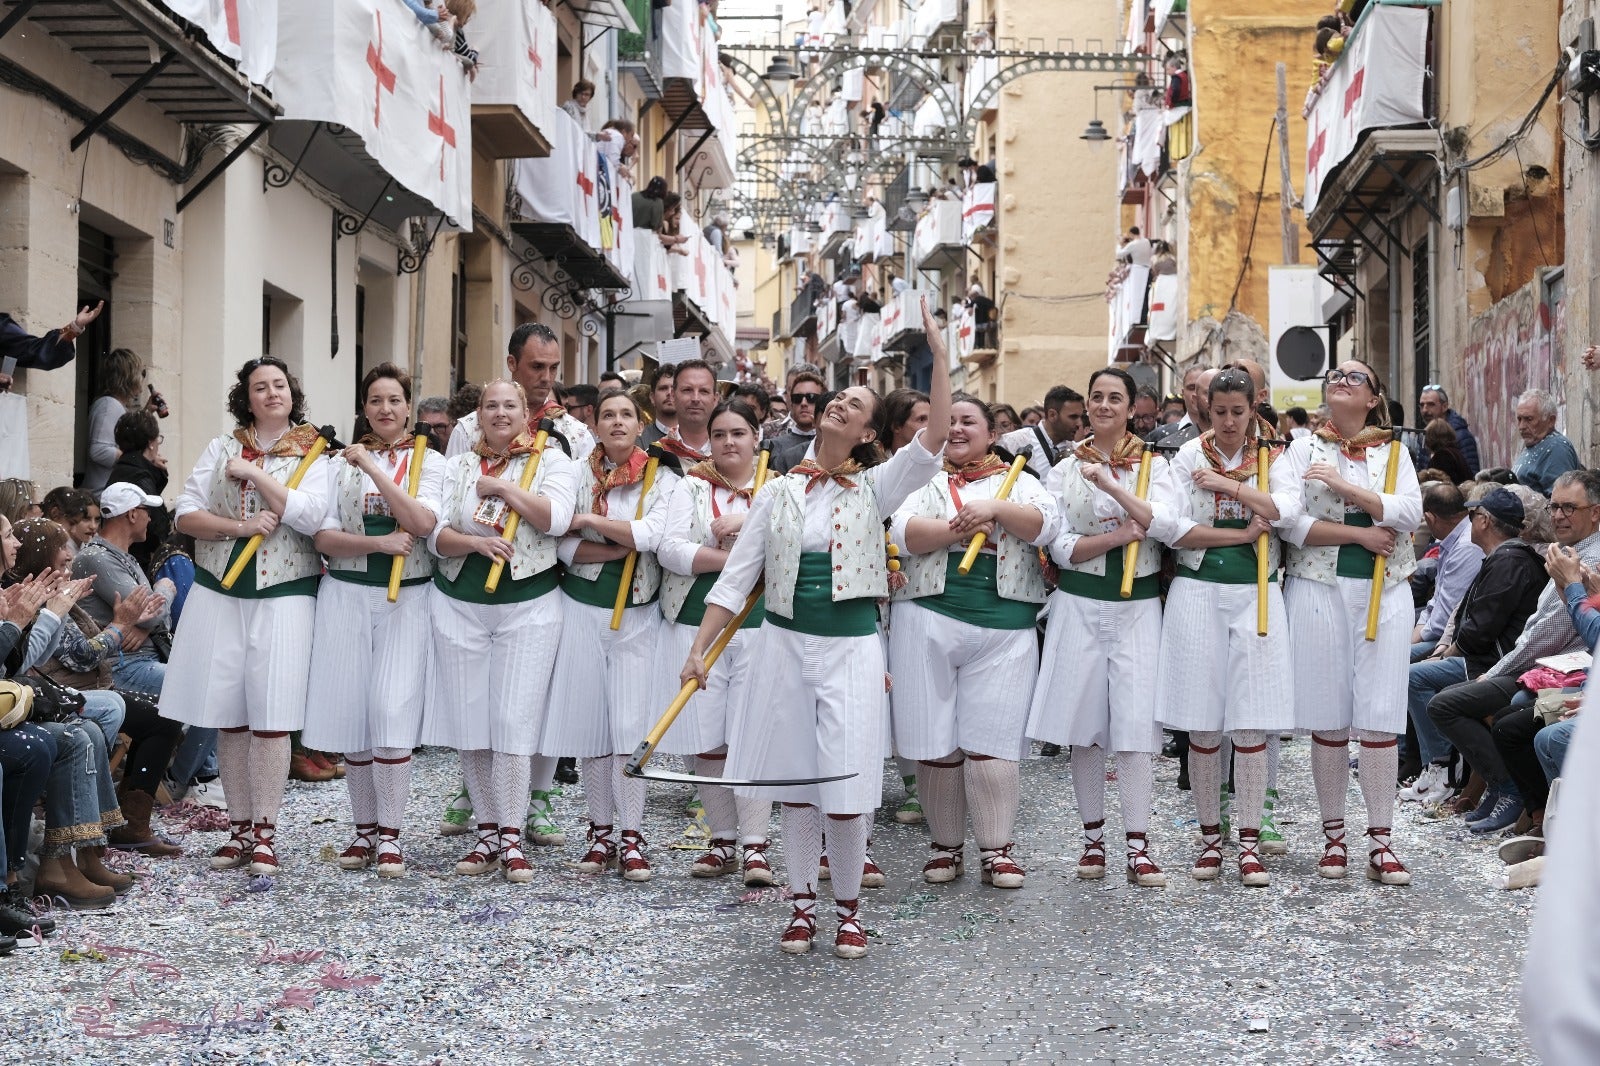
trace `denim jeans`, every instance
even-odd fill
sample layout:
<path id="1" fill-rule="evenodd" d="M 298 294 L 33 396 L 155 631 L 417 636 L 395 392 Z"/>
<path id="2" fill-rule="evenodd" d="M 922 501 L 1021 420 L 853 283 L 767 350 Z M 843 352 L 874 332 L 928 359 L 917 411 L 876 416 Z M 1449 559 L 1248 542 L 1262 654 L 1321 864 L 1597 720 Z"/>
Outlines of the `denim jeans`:
<path id="1" fill-rule="evenodd" d="M 1415 663 L 1427 658 L 1437 647 L 1436 642 L 1430 642 L 1425 641 L 1412 644 L 1410 654 L 1410 662 Z"/>
<path id="2" fill-rule="evenodd" d="M 114 749 L 117 737 L 125 721 L 126 709 L 123 698 L 111 690 L 82 690 L 86 703 L 80 714 L 82 718 L 98 726 L 108 751 Z"/>
<path id="3" fill-rule="evenodd" d="M 1424 768 L 1431 764 L 1447 762 L 1452 745 L 1427 714 L 1428 703 L 1437 693 L 1450 686 L 1467 680 L 1465 662 L 1463 657 L 1413 662 L 1410 667 L 1408 701 L 1408 713 L 1417 734 L 1420 761 Z"/>
<path id="4" fill-rule="evenodd" d="M 173 757 L 167 776 L 178 786 L 185 787 L 192 783 L 197 776 L 215 777 L 217 773 L 216 756 L 217 729 L 190 726 Z"/>
<path id="5" fill-rule="evenodd" d="M 109 768 L 106 744 L 98 728 L 87 720 L 67 723 L 45 723 L 41 726 L 54 737 L 57 749 L 45 791 L 46 831 L 43 855 L 47 857 L 70 855 L 74 848 L 100 846 L 106 843 L 106 830 L 123 824 Z"/>
<path id="6" fill-rule="evenodd" d="M 1578 719 L 1572 718 L 1554 723 L 1539 731 L 1534 738 L 1534 748 L 1547 779 L 1552 782 L 1560 776 L 1565 756 Z"/>
<path id="7" fill-rule="evenodd" d="M 136 651 L 123 653 L 113 662 L 112 673 L 117 687 L 159 698 L 164 682 L 165 666 L 148 643 Z"/>
<path id="8" fill-rule="evenodd" d="M 25 861 L 33 808 L 45 789 L 57 751 L 55 738 L 39 724 L 25 723 L 12 729 L 0 732 L 0 880 L 10 869 L 20 869 Z"/>

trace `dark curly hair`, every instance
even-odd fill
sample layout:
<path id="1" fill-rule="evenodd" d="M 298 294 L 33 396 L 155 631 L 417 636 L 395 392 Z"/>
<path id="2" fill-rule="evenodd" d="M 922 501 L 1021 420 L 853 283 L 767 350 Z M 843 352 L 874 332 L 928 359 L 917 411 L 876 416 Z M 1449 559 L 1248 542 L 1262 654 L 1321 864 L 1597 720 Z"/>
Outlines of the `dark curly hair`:
<path id="1" fill-rule="evenodd" d="M 141 454 L 154 441 L 162 436 L 159 423 L 155 415 L 142 409 L 125 414 L 118 419 L 114 429 L 114 440 L 119 450 L 125 454 Z"/>
<path id="2" fill-rule="evenodd" d="M 240 427 L 253 425 L 253 418 L 249 402 L 249 383 L 252 373 L 264 367 L 270 367 L 282 371 L 288 381 L 291 397 L 290 424 L 297 424 L 304 421 L 305 395 L 299 381 L 284 361 L 269 354 L 244 363 L 236 374 L 236 382 L 229 390 L 227 398 L 228 410 Z"/>

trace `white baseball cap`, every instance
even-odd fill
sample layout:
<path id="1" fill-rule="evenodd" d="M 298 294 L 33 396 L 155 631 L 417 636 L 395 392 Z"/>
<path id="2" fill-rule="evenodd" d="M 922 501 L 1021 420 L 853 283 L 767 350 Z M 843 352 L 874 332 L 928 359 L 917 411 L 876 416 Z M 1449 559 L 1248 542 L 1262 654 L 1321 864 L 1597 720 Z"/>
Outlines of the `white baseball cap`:
<path id="1" fill-rule="evenodd" d="M 164 504 L 160 497 L 148 494 L 134 484 L 126 482 L 118 482 L 108 486 L 101 492 L 100 501 L 103 517 L 109 518 L 125 514 L 138 507 L 160 507 Z"/>

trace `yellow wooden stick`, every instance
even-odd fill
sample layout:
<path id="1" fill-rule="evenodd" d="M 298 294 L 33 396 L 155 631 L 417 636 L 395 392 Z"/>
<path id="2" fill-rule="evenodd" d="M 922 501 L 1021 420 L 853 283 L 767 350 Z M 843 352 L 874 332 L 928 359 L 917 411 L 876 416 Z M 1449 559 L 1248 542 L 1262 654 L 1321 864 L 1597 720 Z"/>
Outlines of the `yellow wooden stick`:
<path id="1" fill-rule="evenodd" d="M 532 452 L 519 480 L 519 487 L 525 492 L 530 490 L 542 457 L 542 453 L 548 442 L 549 431 L 542 424 L 535 437 Z M 485 584 L 485 592 L 492 595 L 496 592 L 506 564 L 506 559 L 495 559 Z M 511 509 L 500 539 L 512 543 L 520 523 L 522 517 L 515 509 Z"/>
<path id="2" fill-rule="evenodd" d="M 1374 642 L 1377 636 L 1381 603 L 1388 561 L 1386 557 L 1379 555 L 1375 558 L 1372 588 L 1369 599 L 1365 637 L 1368 642 Z M 1389 496 L 1394 493 L 1397 481 L 1401 446 L 1398 432 L 1392 435 L 1386 469 L 1384 493 Z"/>
<path id="3" fill-rule="evenodd" d="M 1120 592 L 1121 599 L 1131 599 L 1133 585 L 1142 541 L 1135 540 L 1125 546 L 1124 555 L 1123 577 Z M 1141 455 L 1135 494 L 1138 499 L 1146 500 L 1148 496 L 1153 450 L 1147 442 Z"/>
<path id="4" fill-rule="evenodd" d="M 678 694 L 641 743 L 636 748 L 625 767 L 625 773 L 635 774 L 651 756 L 665 734 L 699 687 L 698 680 L 691 679 L 682 686 Z M 745 622 L 764 592 L 764 582 L 759 581 L 748 596 L 742 609 L 724 628 L 708 650 L 704 660 L 708 673 Z M 763 449 L 755 476 L 754 489 L 759 492 L 768 475 L 766 460 L 770 450 Z"/>
<path id="5" fill-rule="evenodd" d="M 638 550 L 629 552 L 624 561 L 621 579 L 609 627 L 613 631 L 620 631 L 623 615 L 631 595 L 631 587 L 638 556 Z M 641 492 L 636 510 L 635 521 L 643 520 L 646 509 L 646 503 L 660 460 L 653 456 L 647 462 L 643 475 Z"/>
<path id="6" fill-rule="evenodd" d="M 1257 559 L 1257 630 L 1259 636 L 1266 636 L 1268 629 L 1269 544 L 1270 533 L 1263 533 L 1258 536 L 1256 547 Z M 1269 474 L 1270 450 L 1265 443 L 1258 446 L 1257 465 L 1257 489 L 1265 494 L 1270 492 Z"/>
<path id="7" fill-rule="evenodd" d="M 291 475 L 286 483 L 286 488 L 293 490 L 297 488 L 310 468 L 326 448 L 334 433 L 332 426 L 325 426 Z M 263 534 L 256 534 L 249 539 L 244 549 L 224 577 L 221 584 L 224 590 L 231 589 L 243 573 L 264 540 Z"/>
<path id="8" fill-rule="evenodd" d="M 1028 454 L 1021 454 L 1014 459 L 996 495 L 996 500 L 1007 500 L 1020 474 L 1027 464 Z M 987 538 L 986 534 L 980 531 L 971 540 L 958 566 L 958 572 L 963 575 L 968 574 Z"/>
<path id="9" fill-rule="evenodd" d="M 416 498 L 419 488 L 421 474 L 429 439 L 426 433 L 419 433 L 415 436 L 407 487 L 407 495 L 412 498 Z M 406 556 L 397 554 L 393 557 L 387 592 L 387 600 L 391 603 L 397 602 Z"/>
<path id="10" fill-rule="evenodd" d="M 754 482 L 755 490 L 759 489 L 767 478 L 771 455 L 771 448 L 769 444 L 764 443 L 758 453 Z"/>

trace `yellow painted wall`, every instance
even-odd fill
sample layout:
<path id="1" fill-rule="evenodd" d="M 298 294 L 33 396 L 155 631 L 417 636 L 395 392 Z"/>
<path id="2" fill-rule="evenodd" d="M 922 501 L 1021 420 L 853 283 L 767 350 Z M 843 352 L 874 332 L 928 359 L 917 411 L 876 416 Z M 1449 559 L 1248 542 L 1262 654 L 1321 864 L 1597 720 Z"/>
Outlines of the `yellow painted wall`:
<path id="1" fill-rule="evenodd" d="M 1180 357 L 1195 353 L 1212 321 L 1222 321 L 1238 284 L 1236 308 L 1265 331 L 1268 327 L 1268 267 L 1282 263 L 1280 155 L 1272 129 L 1276 100 L 1276 63 L 1287 64 L 1290 173 L 1295 196 L 1303 192 L 1305 171 L 1305 124 L 1299 115 L 1313 75 L 1315 22 L 1330 9 L 1325 0 L 1211 0 L 1191 6 L 1190 46 L 1195 104 L 1195 150 L 1179 169 L 1186 223 L 1179 232 L 1179 272 L 1184 281 L 1180 303 L 1181 320 L 1190 324 L 1187 337 L 1180 331 Z M 1302 210 L 1293 210 L 1301 263 L 1312 263 Z M 1270 138 L 1272 144 L 1262 191 L 1263 160 Z M 1246 254 L 1251 264 L 1239 281 Z"/>

